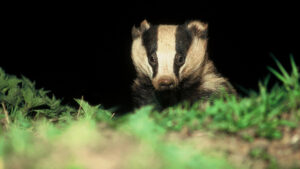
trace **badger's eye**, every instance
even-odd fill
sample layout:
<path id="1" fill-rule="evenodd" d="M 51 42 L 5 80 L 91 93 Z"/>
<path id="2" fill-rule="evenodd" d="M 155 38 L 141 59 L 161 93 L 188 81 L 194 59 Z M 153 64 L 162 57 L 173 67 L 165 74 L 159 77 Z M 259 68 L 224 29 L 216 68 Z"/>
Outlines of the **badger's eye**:
<path id="1" fill-rule="evenodd" d="M 185 57 L 179 54 L 176 54 L 175 56 L 176 64 L 180 66 L 184 64 L 185 60 Z"/>
<path id="2" fill-rule="evenodd" d="M 152 53 L 149 57 L 149 62 L 151 65 L 155 65 L 157 62 L 157 57 L 156 53 Z"/>

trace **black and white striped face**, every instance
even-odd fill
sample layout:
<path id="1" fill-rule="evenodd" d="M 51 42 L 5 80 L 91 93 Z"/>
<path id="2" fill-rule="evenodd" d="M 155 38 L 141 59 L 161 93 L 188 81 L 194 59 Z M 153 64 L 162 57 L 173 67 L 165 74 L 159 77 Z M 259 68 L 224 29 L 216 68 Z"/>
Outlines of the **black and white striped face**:
<path id="1" fill-rule="evenodd" d="M 150 78 L 155 89 L 158 90 L 164 90 L 176 88 L 182 79 L 192 76 L 200 69 L 201 64 L 204 60 L 206 52 L 206 42 L 207 44 L 206 35 L 207 25 L 198 21 L 194 21 L 183 25 L 157 25 L 151 26 L 145 19 L 138 28 L 133 27 L 132 34 L 133 39 L 131 56 L 139 77 L 140 76 L 146 76 Z"/>

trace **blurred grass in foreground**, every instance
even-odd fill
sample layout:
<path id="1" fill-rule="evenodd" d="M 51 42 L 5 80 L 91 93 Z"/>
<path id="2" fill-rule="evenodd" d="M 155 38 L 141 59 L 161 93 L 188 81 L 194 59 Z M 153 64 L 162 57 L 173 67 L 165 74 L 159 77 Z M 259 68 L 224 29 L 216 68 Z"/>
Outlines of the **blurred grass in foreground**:
<path id="1" fill-rule="evenodd" d="M 293 129 L 299 127 L 300 113 L 300 98 L 299 71 L 291 55 L 292 72 L 289 74 L 278 61 L 274 58 L 280 72 L 273 68 L 267 68 L 282 82 L 281 86 L 277 84 L 270 89 L 268 85 L 269 77 L 263 82 L 259 82 L 259 92 L 250 91 L 248 97 L 242 98 L 237 98 L 233 96 L 226 96 L 222 99 L 218 99 L 204 109 L 198 109 L 201 102 L 191 105 L 184 103 L 167 109 L 162 112 L 158 112 L 152 109 L 152 106 L 146 106 L 122 117 L 115 118 L 113 112 L 103 109 L 100 105 L 92 106 L 82 99 L 75 99 L 79 108 L 62 105 L 60 100 L 49 96 L 49 92 L 42 89 L 35 89 L 34 83 L 24 77 L 20 79 L 14 76 L 7 75 L 0 68 L 0 120 L 1 124 L 0 133 L 0 169 L 20 169 L 49 169 L 119 168 L 138 169 L 142 168 L 161 169 L 181 169 L 185 168 L 194 169 L 201 167 L 207 169 L 217 169 L 236 168 L 226 158 L 226 156 L 197 150 L 194 144 L 187 142 L 168 141 L 165 136 L 172 131 L 181 131 L 185 129 L 191 132 L 198 130 L 208 131 L 214 133 L 222 133 L 238 137 L 245 140 L 252 141 L 257 138 L 280 139 L 283 134 L 283 128 L 287 127 Z"/>

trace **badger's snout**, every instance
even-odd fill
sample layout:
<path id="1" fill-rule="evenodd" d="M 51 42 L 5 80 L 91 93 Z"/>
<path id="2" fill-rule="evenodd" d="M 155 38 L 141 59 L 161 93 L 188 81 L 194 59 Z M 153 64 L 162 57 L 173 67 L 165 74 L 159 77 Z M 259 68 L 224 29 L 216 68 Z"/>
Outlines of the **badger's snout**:
<path id="1" fill-rule="evenodd" d="M 154 81 L 153 84 L 156 90 L 160 90 L 160 91 L 164 90 L 168 90 L 173 89 L 176 87 L 176 83 L 174 78 L 168 76 L 164 76 L 159 78 L 158 77 L 157 81 Z"/>
<path id="2" fill-rule="evenodd" d="M 172 78 L 164 77 L 166 78 L 162 78 L 158 80 L 158 84 L 160 89 L 164 90 L 165 89 L 173 88 L 175 83 L 173 79 Z"/>

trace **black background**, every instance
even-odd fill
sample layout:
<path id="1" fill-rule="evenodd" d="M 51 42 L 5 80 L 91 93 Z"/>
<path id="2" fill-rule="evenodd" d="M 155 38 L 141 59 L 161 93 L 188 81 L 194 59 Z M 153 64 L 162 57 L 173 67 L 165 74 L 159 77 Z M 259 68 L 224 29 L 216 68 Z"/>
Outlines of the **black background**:
<path id="1" fill-rule="evenodd" d="M 23 75 L 36 82 L 37 87 L 52 91 L 57 97 L 63 99 L 65 104 L 74 104 L 73 98 L 79 98 L 83 97 L 92 104 L 102 104 L 105 108 L 118 107 L 117 112 L 126 112 L 131 110 L 130 86 L 135 76 L 135 72 L 130 58 L 131 38 L 131 29 L 133 25 L 138 26 L 143 19 L 147 19 L 152 24 L 181 24 L 188 20 L 199 19 L 209 24 L 209 51 L 211 59 L 215 62 L 217 68 L 224 76 L 228 77 L 235 87 L 243 86 L 244 88 L 257 90 L 258 81 L 264 79 L 269 73 L 267 66 L 277 67 L 270 56 L 270 51 L 279 59 L 286 68 L 290 71 L 289 54 L 293 53 L 296 63 L 300 64 L 298 43 L 299 35 L 298 16 L 299 12 L 290 5 L 275 7 L 256 7 L 260 5 L 223 6 L 218 8 L 213 5 L 199 5 L 195 3 L 166 4 L 152 1 L 144 4 L 139 1 L 124 4 L 113 2 L 109 4 L 26 4 L 10 5 L 2 17 L 1 46 L 0 66 L 8 73 L 19 76 Z M 272 76 L 271 85 L 277 81 Z"/>

